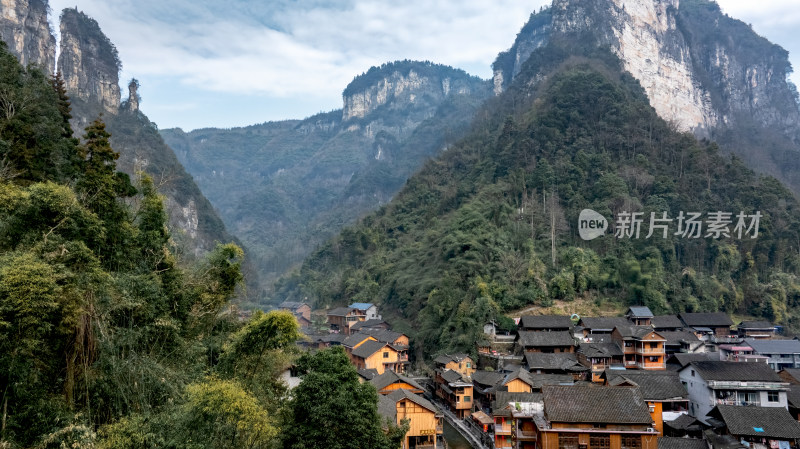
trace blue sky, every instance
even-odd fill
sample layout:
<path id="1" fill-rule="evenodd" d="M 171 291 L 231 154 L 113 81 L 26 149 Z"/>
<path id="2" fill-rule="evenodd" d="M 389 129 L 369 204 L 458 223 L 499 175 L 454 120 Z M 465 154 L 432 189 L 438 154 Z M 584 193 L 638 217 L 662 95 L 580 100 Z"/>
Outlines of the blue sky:
<path id="1" fill-rule="evenodd" d="M 205 127 L 231 127 L 292 118 L 300 118 L 341 107 L 341 92 L 354 77 L 374 65 L 400 59 L 416 59 L 451 65 L 483 78 L 491 77 L 490 65 L 498 53 L 508 48 L 531 13 L 551 0 L 441 0 L 437 1 L 333 0 L 273 0 L 267 1 L 215 0 L 49 0 L 55 17 L 66 7 L 75 7 L 93 17 L 118 48 L 123 65 L 121 85 L 134 76 L 141 82 L 142 110 L 161 128 L 179 127 L 188 130 Z M 800 11 L 795 0 L 718 0 L 725 12 L 748 23 L 760 34 L 789 50 L 793 64 L 800 72 Z M 793 74 L 794 82 L 800 85 L 800 73 Z"/>

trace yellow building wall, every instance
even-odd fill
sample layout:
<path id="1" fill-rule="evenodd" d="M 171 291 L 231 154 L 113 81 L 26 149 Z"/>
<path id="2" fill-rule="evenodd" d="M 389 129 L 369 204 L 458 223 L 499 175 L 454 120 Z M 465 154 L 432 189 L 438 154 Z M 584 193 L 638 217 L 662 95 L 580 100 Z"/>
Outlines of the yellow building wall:
<path id="1" fill-rule="evenodd" d="M 651 416 L 654 422 L 654 428 L 658 431 L 660 436 L 663 436 L 663 423 L 662 410 L 663 410 L 661 402 L 648 402 L 648 405 L 654 410 L 651 412 Z"/>
<path id="2" fill-rule="evenodd" d="M 376 369 L 378 374 L 382 374 L 386 371 L 384 363 L 398 363 L 398 352 L 387 346 L 365 359 L 365 369 Z M 384 352 L 388 352 L 388 357 L 384 359 Z"/>
<path id="3" fill-rule="evenodd" d="M 405 447 L 408 447 L 409 437 L 431 435 L 434 439 L 437 431 L 438 420 L 433 412 L 407 399 L 404 399 L 396 403 L 397 417 L 397 424 L 399 425 L 403 419 L 410 419 L 410 428 L 406 435 L 406 443 Z"/>
<path id="4" fill-rule="evenodd" d="M 540 432 L 539 437 L 540 447 L 543 449 L 558 449 L 558 432 Z M 642 449 L 657 449 L 658 447 L 656 435 L 648 435 L 646 436 L 641 436 L 642 445 Z M 621 449 L 621 434 L 610 434 L 610 449 Z M 588 447 L 590 440 L 590 433 L 578 433 L 579 444 Z"/>
<path id="5" fill-rule="evenodd" d="M 409 390 L 413 391 L 418 389 L 404 382 L 396 382 L 391 384 L 380 390 L 380 394 L 387 394 L 394 390 L 403 389 Z"/>
<path id="6" fill-rule="evenodd" d="M 515 393 L 531 393 L 532 390 L 531 386 L 524 382 L 519 379 L 515 379 L 510 382 L 506 384 L 508 388 L 508 392 Z"/>
<path id="7" fill-rule="evenodd" d="M 452 370 L 457 372 L 463 376 L 470 377 L 477 370 L 475 362 L 469 357 L 467 357 L 458 362 L 452 361 L 445 365 L 445 368 Z M 469 365 L 469 367 L 466 366 Z"/>

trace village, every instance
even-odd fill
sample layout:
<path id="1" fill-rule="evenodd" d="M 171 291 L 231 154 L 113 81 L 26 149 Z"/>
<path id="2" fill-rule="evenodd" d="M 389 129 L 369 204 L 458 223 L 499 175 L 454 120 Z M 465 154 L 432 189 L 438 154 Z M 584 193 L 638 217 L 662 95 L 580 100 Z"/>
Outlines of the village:
<path id="1" fill-rule="evenodd" d="M 443 424 L 446 419 L 476 448 L 521 449 L 677 449 L 796 448 L 800 442 L 800 341 L 780 335 L 781 329 L 766 321 L 733 322 L 726 313 L 689 313 L 656 316 L 646 307 L 630 307 L 622 317 L 521 316 L 515 329 L 502 329 L 494 322 L 485 323 L 483 337 L 473 354 L 442 354 L 435 358 L 432 372 L 411 373 L 409 358 L 410 337 L 392 330 L 373 304 L 359 303 L 326 311 L 328 331 L 323 333 L 311 331 L 311 309 L 309 304 L 286 302 L 279 306 L 294 313 L 309 339 L 300 344 L 311 349 L 342 345 L 363 381 L 372 383 L 379 394 L 379 413 L 398 423 L 408 418 L 410 424 L 403 449 L 444 448 Z"/>

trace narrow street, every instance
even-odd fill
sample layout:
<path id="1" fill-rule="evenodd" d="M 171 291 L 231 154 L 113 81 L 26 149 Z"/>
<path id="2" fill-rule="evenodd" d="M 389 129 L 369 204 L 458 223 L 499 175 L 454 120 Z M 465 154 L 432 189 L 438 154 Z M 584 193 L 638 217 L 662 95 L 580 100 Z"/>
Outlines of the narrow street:
<path id="1" fill-rule="evenodd" d="M 491 446 L 487 446 L 481 442 L 480 435 L 476 435 L 473 430 L 463 423 L 461 419 L 460 419 L 450 411 L 441 402 L 437 401 L 436 404 L 442 412 L 445 418 L 463 437 L 467 439 L 471 446 L 475 449 L 492 449 Z"/>

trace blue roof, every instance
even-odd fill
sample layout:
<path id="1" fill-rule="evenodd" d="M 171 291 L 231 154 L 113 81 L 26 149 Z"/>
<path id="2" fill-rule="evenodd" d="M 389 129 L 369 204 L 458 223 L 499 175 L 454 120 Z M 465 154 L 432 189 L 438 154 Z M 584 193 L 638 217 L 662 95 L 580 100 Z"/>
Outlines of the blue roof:
<path id="1" fill-rule="evenodd" d="M 354 308 L 355 308 L 359 310 L 363 310 L 370 309 L 368 308 L 375 306 L 371 303 L 354 303 L 352 304 L 347 307 Z"/>

